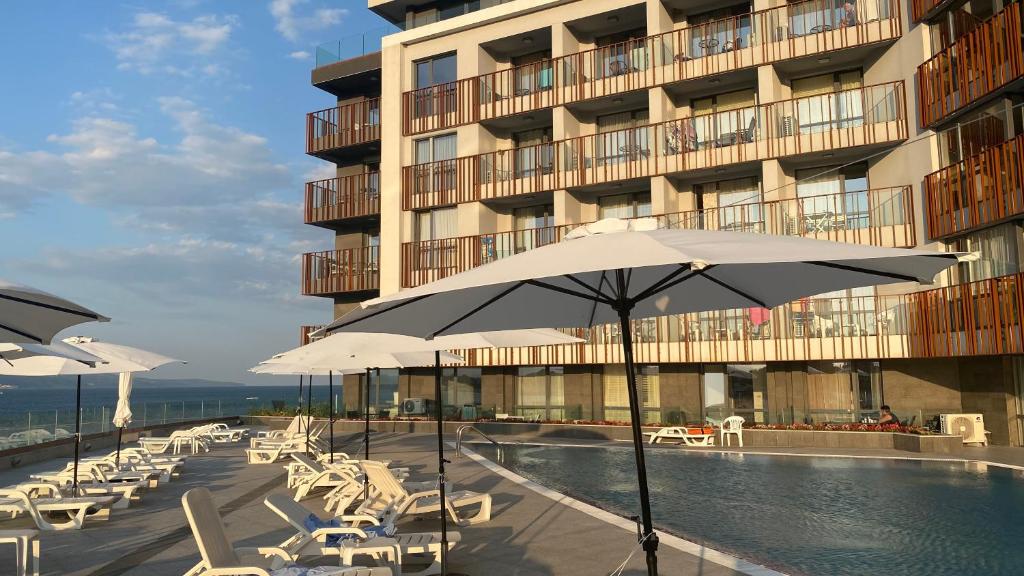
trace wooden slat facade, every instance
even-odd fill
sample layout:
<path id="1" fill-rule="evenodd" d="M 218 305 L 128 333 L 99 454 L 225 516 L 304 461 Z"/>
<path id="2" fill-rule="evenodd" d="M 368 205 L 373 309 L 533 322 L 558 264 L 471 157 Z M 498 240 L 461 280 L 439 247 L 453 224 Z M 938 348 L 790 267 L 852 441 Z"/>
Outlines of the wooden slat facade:
<path id="1" fill-rule="evenodd" d="M 338 294 L 379 290 L 379 261 L 378 246 L 367 247 L 302 254 L 302 295 L 330 296 Z"/>
<path id="2" fill-rule="evenodd" d="M 919 66 L 917 73 L 920 122 L 922 126 L 932 127 L 949 120 L 950 116 L 967 108 L 990 94 L 1024 75 L 1024 46 L 1021 23 L 1022 10 L 1020 2 L 1014 2 L 957 40 L 952 44 Z"/>
<path id="3" fill-rule="evenodd" d="M 372 216 L 380 214 L 380 176 L 378 172 L 367 172 L 361 174 L 315 181 L 306 183 L 305 198 L 305 223 L 316 224 L 334 222 L 352 218 Z"/>
<path id="4" fill-rule="evenodd" d="M 904 85 L 901 81 L 801 98 L 786 100 L 725 112 L 692 117 L 535 145 L 403 167 L 403 210 L 409 210 L 528 194 L 675 173 L 742 162 L 899 141 L 908 137 Z"/>
<path id="5" fill-rule="evenodd" d="M 960 162 L 927 175 L 924 182 L 929 236 L 934 239 L 946 238 L 997 223 L 1008 218 L 1024 215 L 1024 134 L 997 146 L 991 147 Z"/>
<path id="6" fill-rule="evenodd" d="M 848 14 L 830 0 L 809 0 L 706 23 L 460 80 L 403 93 L 403 134 L 408 135 L 448 128 L 530 111 L 708 76 L 794 58 L 897 39 L 901 36 L 900 3 L 886 0 L 860 0 L 853 14 Z"/>

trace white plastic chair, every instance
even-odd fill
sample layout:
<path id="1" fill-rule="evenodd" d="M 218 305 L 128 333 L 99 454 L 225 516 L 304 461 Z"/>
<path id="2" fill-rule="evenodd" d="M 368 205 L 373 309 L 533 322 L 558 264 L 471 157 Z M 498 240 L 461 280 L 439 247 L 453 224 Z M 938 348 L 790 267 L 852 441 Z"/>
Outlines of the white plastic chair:
<path id="1" fill-rule="evenodd" d="M 733 435 L 738 438 L 739 447 L 743 447 L 742 427 L 745 420 L 742 416 L 730 416 L 722 421 L 720 429 L 720 445 L 726 446 L 726 440 L 728 436 Z M 728 445 L 731 445 L 731 439 Z"/>

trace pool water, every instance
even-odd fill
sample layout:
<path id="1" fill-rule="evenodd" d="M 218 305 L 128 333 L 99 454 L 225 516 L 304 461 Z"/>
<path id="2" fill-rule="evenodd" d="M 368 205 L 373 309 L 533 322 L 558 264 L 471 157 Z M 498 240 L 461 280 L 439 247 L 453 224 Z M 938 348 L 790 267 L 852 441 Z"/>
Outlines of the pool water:
<path id="1" fill-rule="evenodd" d="M 790 574 L 819 576 L 862 575 L 983 576 L 1024 575 L 1024 474 L 1015 470 L 966 463 L 712 453 L 655 448 L 646 451 L 653 516 L 657 527 L 690 540 Z M 503 466 L 538 483 L 625 516 L 640 515 L 632 447 L 613 448 L 519 445 L 504 447 Z M 471 448 L 492 461 L 497 461 L 496 448 L 482 443 Z"/>

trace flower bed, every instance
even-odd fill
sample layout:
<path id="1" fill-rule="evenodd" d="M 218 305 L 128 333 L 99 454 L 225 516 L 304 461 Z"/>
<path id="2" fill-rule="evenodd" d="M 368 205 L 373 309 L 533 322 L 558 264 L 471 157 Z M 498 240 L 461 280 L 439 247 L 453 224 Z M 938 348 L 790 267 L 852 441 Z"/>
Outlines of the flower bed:
<path id="1" fill-rule="evenodd" d="M 842 423 L 834 423 L 812 424 L 796 423 L 794 424 L 759 424 L 745 425 L 744 429 L 765 430 L 789 430 L 822 431 L 865 432 L 889 432 L 926 435 L 934 433 L 930 430 L 922 427 L 893 424 Z"/>

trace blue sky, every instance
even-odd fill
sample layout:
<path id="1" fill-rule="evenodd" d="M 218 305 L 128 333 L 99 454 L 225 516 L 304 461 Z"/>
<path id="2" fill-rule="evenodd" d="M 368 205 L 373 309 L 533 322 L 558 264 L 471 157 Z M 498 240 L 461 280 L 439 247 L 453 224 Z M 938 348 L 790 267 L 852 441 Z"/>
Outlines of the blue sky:
<path id="1" fill-rule="evenodd" d="M 329 301 L 298 296 L 300 252 L 331 248 L 331 233 L 301 224 L 303 182 L 329 174 L 329 165 L 304 155 L 304 113 L 332 105 L 331 96 L 309 85 L 315 45 L 386 25 L 359 0 L 271 0 L 131 2 L 67 1 L 5 3 L 0 32 L 0 208 L 0 278 L 58 293 L 114 318 L 112 323 L 84 325 L 67 331 L 147 348 L 190 361 L 189 366 L 158 371 L 153 377 L 197 377 L 271 384 L 274 380 L 247 374 L 246 369 L 261 359 L 297 344 L 298 325 L 320 323 L 330 318 Z"/>

